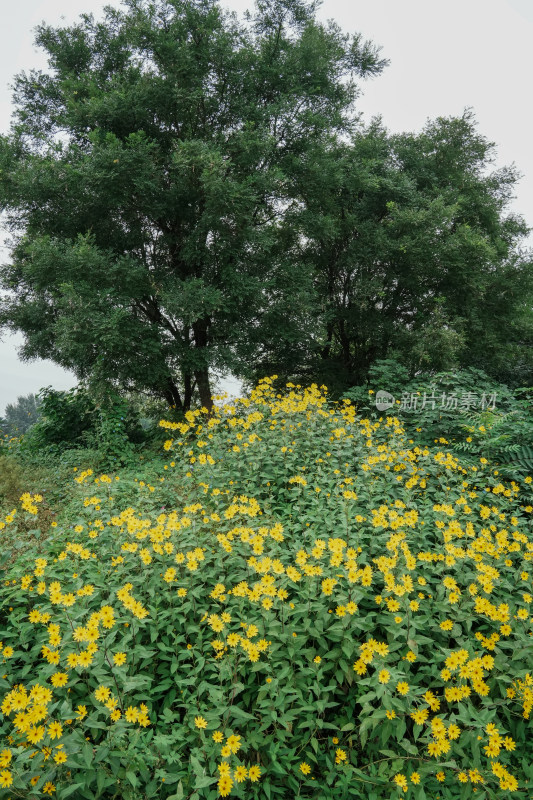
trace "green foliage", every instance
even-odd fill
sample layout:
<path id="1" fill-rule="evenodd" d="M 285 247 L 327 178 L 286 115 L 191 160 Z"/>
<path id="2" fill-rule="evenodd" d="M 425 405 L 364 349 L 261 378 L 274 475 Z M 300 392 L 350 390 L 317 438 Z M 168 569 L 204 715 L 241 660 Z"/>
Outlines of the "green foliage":
<path id="1" fill-rule="evenodd" d="M 135 445 L 145 440 L 145 436 L 134 405 L 114 391 L 108 388 L 98 391 L 90 387 L 78 386 L 68 391 L 57 391 L 49 387 L 40 391 L 41 405 L 41 419 L 23 439 L 20 446 L 23 453 L 38 454 L 58 459 L 63 451 L 72 448 L 87 448 L 95 450 L 98 455 L 97 460 L 101 468 L 129 463 L 133 457 Z"/>
<path id="2" fill-rule="evenodd" d="M 94 409 L 94 403 L 88 391 L 82 387 L 78 387 L 65 391 L 55 390 L 51 387 L 46 387 L 39 392 L 41 415 L 41 419 L 24 441 L 25 447 L 35 450 L 52 447 L 66 449 L 80 445 L 85 435 L 93 426 L 92 413 Z"/>
<path id="3" fill-rule="evenodd" d="M 355 403 L 359 411 L 377 419 L 387 412 L 379 411 L 376 406 L 376 395 L 379 390 L 389 391 L 395 398 L 394 413 L 398 414 L 410 437 L 421 446 L 430 446 L 436 443 L 446 445 L 465 463 L 478 464 L 480 458 L 487 459 L 508 480 L 520 480 L 532 472 L 531 451 L 533 444 L 533 390 L 526 388 L 511 389 L 506 385 L 497 382 L 484 372 L 473 367 L 436 373 L 421 373 L 411 380 L 402 364 L 393 359 L 378 360 L 370 369 L 368 383 L 351 389 L 343 395 Z M 520 496 L 524 503 L 533 503 L 533 493 L 522 485 Z"/>
<path id="4" fill-rule="evenodd" d="M 16 404 L 9 404 L 6 406 L 4 419 L 0 419 L 0 434 L 9 437 L 18 437 L 24 434 L 28 429 L 32 425 L 37 422 L 40 416 L 39 406 L 40 404 L 39 398 L 32 394 L 25 396 L 18 396 Z"/>
<path id="5" fill-rule="evenodd" d="M 209 370 L 242 371 L 264 348 L 264 340 L 275 331 L 280 350 L 302 342 L 301 325 L 314 323 L 306 317 L 312 279 L 287 250 L 298 238 L 283 222 L 283 208 L 297 205 L 302 196 L 295 179 L 302 160 L 354 126 L 352 105 L 359 91 L 354 78 L 378 74 L 384 65 L 375 48 L 358 36 L 345 36 L 335 24 L 322 25 L 315 19 L 316 3 L 310 0 L 261 1 L 245 25 L 222 11 L 215 0 L 128 0 L 123 11 L 106 8 L 101 24 L 86 15 L 74 26 L 56 29 L 42 24 L 37 30 L 37 43 L 48 55 L 50 72 L 22 74 L 15 79 L 16 121 L 11 134 L 0 138 L 1 204 L 15 243 L 12 263 L 2 269 L 1 284 L 9 293 L 2 301 L 0 323 L 25 334 L 24 357 L 47 357 L 74 371 L 80 379 L 112 380 L 123 390 L 149 390 L 179 408 L 189 408 L 196 389 L 204 406 L 211 406 Z M 305 304 L 293 309 L 296 285 Z"/>
<path id="6" fill-rule="evenodd" d="M 507 450 L 508 460 L 509 465 L 519 468 L 529 473 L 533 471 L 533 448 L 529 445 L 520 447 L 515 445 L 512 450 L 510 446 Z"/>
<path id="7" fill-rule="evenodd" d="M 518 176 L 514 167 L 490 172 L 495 147 L 477 131 L 472 112 L 428 122 L 421 133 L 391 136 L 377 120 L 364 128 L 353 113 L 360 78 L 381 73 L 385 63 L 372 45 L 316 20 L 316 3 L 309 0 L 264 0 L 242 21 L 222 11 L 216 0 L 129 0 L 123 12 L 108 8 L 101 23 L 88 16 L 68 28 L 38 27 L 37 43 L 49 56 L 50 73 L 22 74 L 15 79 L 16 122 L 10 135 L 0 138 L 1 202 L 14 242 L 12 263 L 2 268 L 0 283 L 6 293 L 0 309 L 0 324 L 25 333 L 24 357 L 49 357 L 84 379 L 111 382 L 122 391 L 148 391 L 180 410 L 190 408 L 196 392 L 203 406 L 211 408 L 211 375 L 229 371 L 253 383 L 265 373 L 327 384 L 334 396 L 365 380 L 375 360 L 397 358 L 414 374 L 475 366 L 511 386 L 533 383 L 533 273 L 530 253 L 521 247 L 529 228 L 508 208 Z"/>
<path id="8" fill-rule="evenodd" d="M 24 489 L 23 470 L 14 460 L 7 455 L 0 455 L 0 508 L 6 508 L 7 504 L 11 506 L 18 503 L 22 492 Z"/>
<path id="9" fill-rule="evenodd" d="M 126 400 L 114 394 L 106 397 L 104 402 L 97 407 L 97 419 L 93 435 L 99 452 L 102 456 L 105 464 L 114 466 L 132 462 L 134 451 L 133 444 L 128 435 L 128 422 L 132 422 L 130 414 L 130 408 Z"/>
<path id="10" fill-rule="evenodd" d="M 288 214 L 293 228 L 302 234 L 295 251 L 314 281 L 316 322 L 312 338 L 294 355 L 293 350 L 279 360 L 279 372 L 325 383 L 337 397 L 351 385 L 364 383 L 375 360 L 394 358 L 405 364 L 411 375 L 469 367 L 479 367 L 499 381 L 515 386 L 533 383 L 533 274 L 531 253 L 521 247 L 528 230 L 525 221 L 508 211 L 517 172 L 512 168 L 491 172 L 494 147 L 477 130 L 471 110 L 459 118 L 441 118 L 428 122 L 422 133 L 391 136 L 378 121 L 354 133 L 349 143 L 337 143 L 324 152 L 317 149 L 301 167 L 297 178 L 305 202 Z M 278 353 L 268 342 L 264 362 L 254 366 L 257 378 Z"/>
<path id="11" fill-rule="evenodd" d="M 268 378 L 246 399 L 209 415 L 190 411 L 182 422 L 166 422 L 168 467 L 157 474 L 100 475 L 78 469 L 69 504 L 41 561 L 23 553 L 0 589 L 1 673 L 0 688 L 3 784 L 0 797 L 40 798 L 45 787 L 59 798 L 115 800 L 215 800 L 218 796 L 323 800 L 379 800 L 469 797 L 475 788 L 478 799 L 527 798 L 533 698 L 531 624 L 532 507 L 520 503 L 514 484 L 504 484 L 489 464 L 465 465 L 442 446 L 414 447 L 398 418 L 368 419 L 357 416 L 353 404 L 329 404 L 317 389 L 276 391 Z M 9 532 L 17 515 L 35 521 L 41 499 L 28 496 L 0 533 Z M 377 372 L 401 375 L 390 363 Z"/>
<path id="12" fill-rule="evenodd" d="M 399 414 L 409 433 L 422 444 L 430 444 L 441 438 L 453 446 L 458 442 L 463 446 L 465 434 L 472 433 L 477 439 L 477 444 L 463 448 L 462 452 L 473 452 L 489 457 L 495 457 L 501 453 L 499 446 L 508 440 L 527 442 L 532 433 L 531 403 L 526 389 L 512 389 L 496 381 L 482 370 L 472 367 L 441 372 L 421 372 L 413 378 L 402 364 L 394 359 L 377 360 L 370 369 L 367 383 L 351 389 L 343 395 L 356 403 L 358 409 L 377 418 L 383 414 L 376 406 L 376 393 L 381 390 L 390 392 L 394 397 L 394 413 Z M 478 430 L 479 426 L 488 426 L 493 432 L 488 436 L 482 436 Z M 483 444 L 485 451 L 479 450 L 479 444 Z"/>

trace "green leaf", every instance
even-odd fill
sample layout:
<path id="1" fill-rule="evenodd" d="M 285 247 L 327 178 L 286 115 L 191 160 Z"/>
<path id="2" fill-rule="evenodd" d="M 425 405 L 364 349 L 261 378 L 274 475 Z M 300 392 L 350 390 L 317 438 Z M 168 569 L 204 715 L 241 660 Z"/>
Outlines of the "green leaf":
<path id="1" fill-rule="evenodd" d="M 135 789 L 138 786 L 139 782 L 138 778 L 136 773 L 130 770 L 126 771 L 125 777 L 132 785 Z"/>
<path id="2" fill-rule="evenodd" d="M 195 782 L 194 789 L 199 789 L 207 787 L 217 783 L 218 779 L 216 776 L 212 777 L 213 776 L 198 776 Z"/>
<path id="3" fill-rule="evenodd" d="M 182 781 L 180 780 L 177 786 L 177 789 L 175 793 L 168 798 L 168 800 L 183 800 L 184 796 L 184 790 Z"/>
<path id="4" fill-rule="evenodd" d="M 82 782 L 78 782 L 73 784 L 68 785 L 60 789 L 60 795 L 58 792 L 58 797 L 62 800 L 66 800 L 66 798 L 71 797 L 78 790 L 83 788 L 85 784 Z"/>

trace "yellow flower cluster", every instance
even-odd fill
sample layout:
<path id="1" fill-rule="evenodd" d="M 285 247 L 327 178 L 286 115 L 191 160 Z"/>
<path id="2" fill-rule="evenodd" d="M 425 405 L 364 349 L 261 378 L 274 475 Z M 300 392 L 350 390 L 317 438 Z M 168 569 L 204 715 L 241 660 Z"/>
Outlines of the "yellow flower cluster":
<path id="1" fill-rule="evenodd" d="M 159 763 L 151 732 L 170 737 L 184 763 L 194 763 L 198 779 L 216 783 L 219 795 L 226 798 L 242 783 L 282 774 L 294 796 L 313 796 L 326 775 L 375 788 L 388 781 L 383 797 L 421 785 L 428 796 L 438 792 L 440 783 L 482 785 L 508 792 L 516 791 L 527 747 L 516 721 L 526 729 L 533 707 L 531 665 L 533 541 L 530 512 L 520 505 L 518 484 L 504 485 L 486 466 L 468 467 L 446 452 L 411 445 L 398 418 L 362 419 L 350 403 L 329 404 L 324 388 L 291 386 L 282 394 L 271 379 L 263 380 L 249 398 L 218 405 L 213 413 L 187 412 L 186 422 L 161 422 L 171 433 L 163 450 L 171 455 L 159 498 L 157 478 L 135 482 L 135 508 L 105 495 L 114 478 L 84 470 L 76 477 L 81 509 L 56 549 L 5 587 L 16 600 L 13 621 L 30 626 L 33 651 L 40 654 L 21 677 L 14 631 L 0 648 L 9 688 L 0 707 L 14 731 L 9 748 L 0 751 L 0 787 L 9 788 L 18 745 L 39 757 L 49 748 L 59 768 L 68 749 L 57 748 L 74 733 L 83 734 L 100 715 L 94 730 L 129 731 L 133 723 L 154 763 Z M 37 496 L 26 496 L 20 511 L 32 515 Z M 162 689 L 150 682 L 157 668 L 167 677 Z M 66 710 L 56 720 L 47 710 L 55 703 Z M 231 713 L 248 731 L 229 729 Z M 269 771 L 269 753 L 282 753 Z M 168 496 L 181 498 L 170 509 Z"/>

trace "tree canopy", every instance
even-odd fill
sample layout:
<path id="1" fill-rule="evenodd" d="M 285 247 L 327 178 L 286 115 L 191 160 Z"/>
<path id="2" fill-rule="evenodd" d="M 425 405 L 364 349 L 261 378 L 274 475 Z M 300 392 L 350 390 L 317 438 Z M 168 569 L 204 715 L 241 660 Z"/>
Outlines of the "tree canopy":
<path id="1" fill-rule="evenodd" d="M 421 133 L 390 136 L 377 120 L 350 140 L 317 156 L 301 173 L 301 189 L 305 207 L 291 221 L 303 231 L 304 241 L 300 256 L 314 277 L 318 318 L 323 322 L 309 367 L 330 385 L 350 386 L 364 381 L 374 361 L 394 356 L 404 362 L 412 374 L 420 370 L 440 370 L 458 366 L 476 366 L 514 384 L 533 380 L 533 276 L 531 255 L 519 246 L 529 230 L 521 218 L 507 210 L 518 175 L 514 167 L 493 170 L 494 146 L 478 133 L 472 112 L 468 110 L 459 118 L 442 118 L 429 122 Z"/>
<path id="2" fill-rule="evenodd" d="M 49 71 L 17 75 L 14 86 L 15 114 L 10 133 L 0 137 L 0 202 L 12 240 L 12 261 L 1 269 L 0 325 L 24 332 L 23 357 L 50 358 L 84 378 L 107 381 L 124 390 L 147 390 L 186 410 L 196 390 L 203 406 L 211 406 L 210 374 L 229 371 L 251 380 L 266 372 L 322 380 L 343 389 L 364 379 L 375 359 L 397 357 L 412 370 L 474 364 L 513 382 L 533 380 L 532 272 L 530 255 L 519 248 L 527 229 L 522 219 L 506 212 L 517 174 L 513 168 L 490 172 L 492 146 L 477 132 L 472 114 L 430 122 L 420 134 L 390 135 L 377 119 L 365 128 L 355 111 L 360 80 L 380 74 L 386 63 L 372 43 L 317 20 L 315 0 L 259 0 L 243 22 L 221 8 L 216 0 L 126 0 L 121 10 L 108 7 L 101 22 L 86 14 L 72 27 L 39 26 L 36 43 L 48 53 Z"/>
<path id="3" fill-rule="evenodd" d="M 178 407 L 188 407 L 195 384 L 204 405 L 210 405 L 209 369 L 239 369 L 239 362 L 255 358 L 249 328 L 259 324 L 265 306 L 286 308 L 292 263 L 280 258 L 279 219 L 295 201 L 291 171 L 315 143 L 353 128 L 352 106 L 358 92 L 355 78 L 379 73 L 384 64 L 374 47 L 357 36 L 345 36 L 335 24 L 321 25 L 315 19 L 316 3 L 299 0 L 261 1 L 246 27 L 211 0 L 127 0 L 124 11 L 107 9 L 102 23 L 87 14 L 72 28 L 39 27 L 36 42 L 48 52 L 50 71 L 18 75 L 15 84 L 16 114 L 11 134 L 0 139 L 2 177 L 1 202 L 14 240 L 13 261 L 3 270 L 3 286 L 12 294 L 5 300 L 0 321 L 25 333 L 23 355 L 50 358 L 82 377 L 99 375 L 131 388 L 150 388 Z"/>

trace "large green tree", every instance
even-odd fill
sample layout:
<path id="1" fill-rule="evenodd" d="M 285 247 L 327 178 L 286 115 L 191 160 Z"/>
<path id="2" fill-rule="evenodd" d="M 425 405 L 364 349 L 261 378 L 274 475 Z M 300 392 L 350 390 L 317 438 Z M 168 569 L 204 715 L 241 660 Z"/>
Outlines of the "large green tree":
<path id="1" fill-rule="evenodd" d="M 16 110 L 11 132 L 0 138 L 0 206 L 6 214 L 13 245 L 11 263 L 2 268 L 2 285 L 6 293 L 0 311 L 0 324 L 25 333 L 22 356 L 50 358 L 84 378 L 101 378 L 127 389 L 150 389 L 181 409 L 189 407 L 195 387 L 203 405 L 211 406 L 210 371 L 242 369 L 242 363 L 255 361 L 272 332 L 296 352 L 306 341 L 313 278 L 291 259 L 296 237 L 283 222 L 288 210 L 302 207 L 296 173 L 302 161 L 333 137 L 353 134 L 357 78 L 379 73 L 384 65 L 373 45 L 342 33 L 334 23 L 318 24 L 315 0 L 260 0 L 244 22 L 221 10 L 216 0 L 125 0 L 122 10 L 107 8 L 102 22 L 84 14 L 75 27 L 38 27 L 36 42 L 49 56 L 49 71 L 18 75 L 14 83 Z"/>
<path id="2" fill-rule="evenodd" d="M 514 168 L 493 169 L 494 147 L 478 132 L 472 112 L 466 111 L 461 118 L 437 118 L 417 134 L 389 135 L 378 120 L 346 141 L 316 150 L 312 157 L 301 162 L 294 176 L 303 206 L 288 211 L 286 223 L 301 234 L 293 256 L 312 275 L 316 322 L 313 337 L 301 348 L 300 373 L 320 379 L 340 390 L 364 381 L 372 364 L 378 359 L 397 357 L 414 373 L 421 369 L 438 371 L 456 366 L 477 366 L 503 381 L 524 385 L 533 383 L 533 259 L 522 245 L 528 229 L 522 218 L 509 212 L 509 204 L 518 176 Z M 282 358 L 273 339 L 265 356 L 265 363 Z M 286 372 L 294 371 L 294 365 L 287 361 Z"/>

